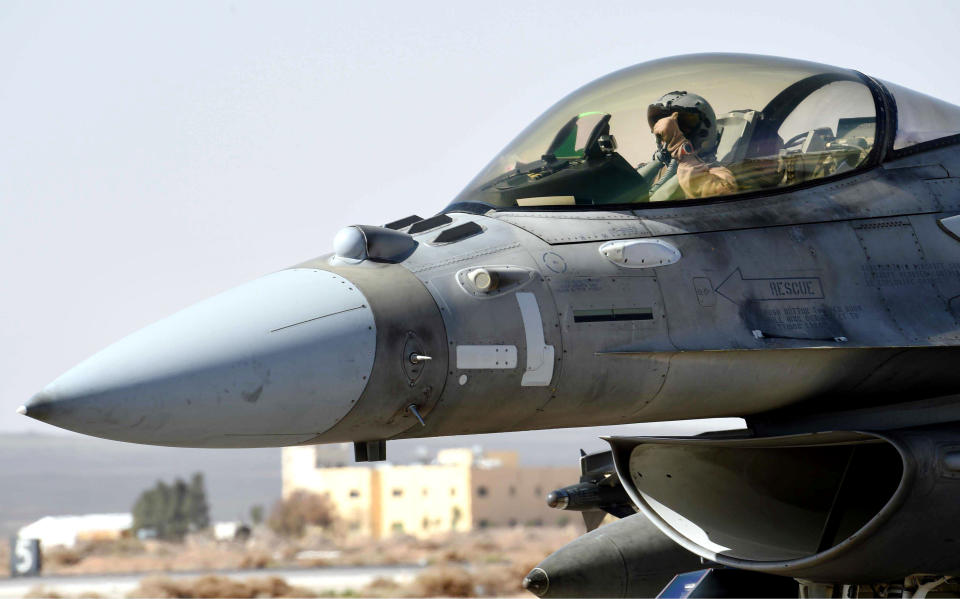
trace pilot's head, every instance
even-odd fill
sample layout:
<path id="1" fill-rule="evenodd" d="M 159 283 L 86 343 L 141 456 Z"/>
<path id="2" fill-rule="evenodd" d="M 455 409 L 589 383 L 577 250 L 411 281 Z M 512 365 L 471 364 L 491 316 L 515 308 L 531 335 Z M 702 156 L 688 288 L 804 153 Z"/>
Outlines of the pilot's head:
<path id="1" fill-rule="evenodd" d="M 661 119 L 677 112 L 678 127 L 693 147 L 694 151 L 701 154 L 709 154 L 715 152 L 718 141 L 718 133 L 716 125 L 716 116 L 710 104 L 701 96 L 683 91 L 673 91 L 664 95 L 648 107 L 648 123 L 652 130 L 654 125 Z"/>

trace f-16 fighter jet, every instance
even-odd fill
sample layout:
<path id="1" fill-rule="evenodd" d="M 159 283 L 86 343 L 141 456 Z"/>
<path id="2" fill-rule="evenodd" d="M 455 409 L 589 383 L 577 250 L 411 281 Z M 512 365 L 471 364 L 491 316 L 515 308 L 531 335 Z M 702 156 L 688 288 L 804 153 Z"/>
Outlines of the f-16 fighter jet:
<path id="1" fill-rule="evenodd" d="M 19 410 L 32 418 L 93 436 L 138 443 L 198 447 L 256 447 L 353 441 L 358 460 L 383 459 L 390 439 L 720 417 L 742 417 L 747 429 L 691 438 L 609 438 L 610 452 L 581 457 L 583 477 L 548 497 L 557 508 L 581 510 L 593 526 L 605 512 L 621 517 L 559 550 L 526 577 L 527 589 L 545 596 L 655 594 L 666 582 L 665 596 L 800 592 L 807 596 L 957 592 L 949 577 L 960 574 L 960 325 L 960 107 L 855 71 L 802 61 L 751 55 L 705 54 L 655 60 L 604 76 L 561 99 L 510 143 L 438 215 L 342 228 L 333 241 L 334 253 L 296 264 L 202 302 L 117 342 L 51 382 Z"/>

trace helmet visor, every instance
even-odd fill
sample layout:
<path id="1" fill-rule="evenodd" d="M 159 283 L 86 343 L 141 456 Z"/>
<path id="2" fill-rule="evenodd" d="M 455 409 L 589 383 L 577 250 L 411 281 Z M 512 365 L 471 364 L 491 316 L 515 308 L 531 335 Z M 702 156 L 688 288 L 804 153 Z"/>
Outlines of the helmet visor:
<path id="1" fill-rule="evenodd" d="M 684 135 L 689 136 L 698 129 L 701 119 L 699 112 L 694 110 L 689 111 L 677 106 L 666 107 L 656 104 L 649 106 L 647 116 L 649 125 L 652 131 L 653 126 L 661 119 L 674 113 L 678 113 L 678 125 L 681 131 Z"/>

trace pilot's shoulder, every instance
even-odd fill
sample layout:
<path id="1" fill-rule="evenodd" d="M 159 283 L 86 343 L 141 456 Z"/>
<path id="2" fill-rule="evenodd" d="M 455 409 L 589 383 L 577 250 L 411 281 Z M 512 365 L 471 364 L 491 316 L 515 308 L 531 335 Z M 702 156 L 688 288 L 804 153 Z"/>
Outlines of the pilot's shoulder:
<path id="1" fill-rule="evenodd" d="M 703 162 L 710 170 L 721 170 L 729 172 L 732 174 L 732 170 L 726 165 L 714 159 L 715 160 L 709 160 Z"/>

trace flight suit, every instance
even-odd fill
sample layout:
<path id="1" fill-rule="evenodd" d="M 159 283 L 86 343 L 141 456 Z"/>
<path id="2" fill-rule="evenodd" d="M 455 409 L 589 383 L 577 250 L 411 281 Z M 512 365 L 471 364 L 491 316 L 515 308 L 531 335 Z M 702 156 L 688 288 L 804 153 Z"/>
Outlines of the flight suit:
<path id="1" fill-rule="evenodd" d="M 695 153 L 692 146 L 682 133 L 677 122 L 678 114 L 674 113 L 657 121 L 652 132 L 660 138 L 670 155 L 677 161 L 676 172 L 680 186 L 688 199 L 734 194 L 738 189 L 736 178 L 728 168 L 715 164 L 707 164 Z M 658 181 L 667 174 L 668 167 L 664 167 L 658 175 Z"/>

